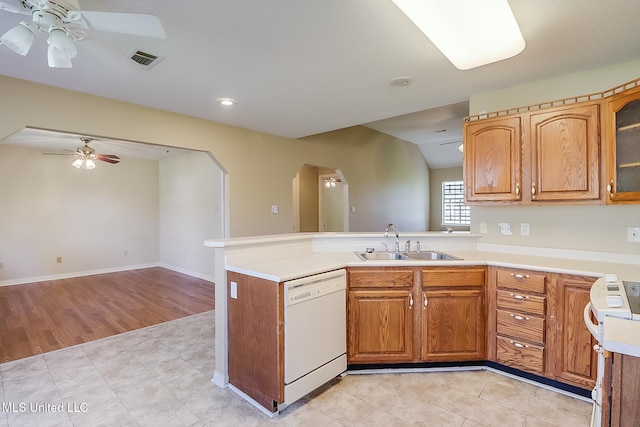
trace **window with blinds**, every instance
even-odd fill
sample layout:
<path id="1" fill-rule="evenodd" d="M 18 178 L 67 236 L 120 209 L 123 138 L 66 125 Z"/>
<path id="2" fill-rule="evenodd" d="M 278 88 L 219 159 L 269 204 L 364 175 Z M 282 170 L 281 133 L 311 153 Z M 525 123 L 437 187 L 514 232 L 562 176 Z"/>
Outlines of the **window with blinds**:
<path id="1" fill-rule="evenodd" d="M 442 184 L 442 225 L 470 225 L 470 206 L 464 205 L 464 185 L 463 181 L 444 181 Z"/>

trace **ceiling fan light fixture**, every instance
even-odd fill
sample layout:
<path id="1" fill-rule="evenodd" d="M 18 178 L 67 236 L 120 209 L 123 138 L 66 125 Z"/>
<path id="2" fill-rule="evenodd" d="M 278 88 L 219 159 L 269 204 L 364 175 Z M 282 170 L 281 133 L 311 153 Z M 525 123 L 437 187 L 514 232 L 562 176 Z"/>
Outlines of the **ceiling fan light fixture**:
<path id="1" fill-rule="evenodd" d="M 3 44 L 14 52 L 24 56 L 28 53 L 33 43 L 35 36 L 39 30 L 37 24 L 32 21 L 29 22 L 21 21 L 18 25 L 12 28 L 0 37 L 0 44 Z"/>
<path id="2" fill-rule="evenodd" d="M 77 55 L 77 49 L 73 40 L 64 29 L 54 27 L 50 29 L 48 41 L 48 66 L 54 68 L 71 68 L 72 66 L 71 59 Z"/>
<path id="3" fill-rule="evenodd" d="M 512 57 L 522 52 L 526 44 L 514 15 L 507 0 L 489 0 L 481 2 L 474 0 L 425 0 L 421 1 L 409 0 L 392 0 L 434 44 L 448 59 L 459 70 L 467 70 Z"/>
<path id="4" fill-rule="evenodd" d="M 92 159 L 84 158 L 76 158 L 72 164 L 72 166 L 73 166 L 79 169 L 86 170 L 90 170 L 95 168 L 95 163 Z"/>

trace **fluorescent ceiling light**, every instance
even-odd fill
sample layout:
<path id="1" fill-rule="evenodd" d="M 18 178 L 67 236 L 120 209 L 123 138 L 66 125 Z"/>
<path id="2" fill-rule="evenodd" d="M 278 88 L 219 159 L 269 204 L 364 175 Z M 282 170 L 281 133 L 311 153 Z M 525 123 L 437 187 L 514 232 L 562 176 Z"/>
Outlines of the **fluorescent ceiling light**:
<path id="1" fill-rule="evenodd" d="M 450 61 L 457 69 L 466 70 L 495 62 L 515 56 L 525 48 L 525 41 L 507 0 L 392 0 L 401 9 Z"/>

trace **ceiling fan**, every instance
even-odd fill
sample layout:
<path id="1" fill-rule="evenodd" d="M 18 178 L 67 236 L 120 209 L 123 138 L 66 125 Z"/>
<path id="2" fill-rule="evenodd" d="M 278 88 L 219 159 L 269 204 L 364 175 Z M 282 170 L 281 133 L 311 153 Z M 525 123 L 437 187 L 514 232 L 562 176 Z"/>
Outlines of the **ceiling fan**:
<path id="1" fill-rule="evenodd" d="M 90 39 L 88 30 L 101 31 L 156 38 L 166 38 L 166 34 L 160 21 L 155 15 L 145 14 L 123 13 L 95 11 L 81 11 L 77 0 L 20 0 L 13 4 L 0 1 L 0 10 L 27 15 L 31 15 L 31 21 L 22 21 L 16 26 L 9 30 L 0 37 L 0 43 L 17 53 L 24 56 L 28 53 L 39 30 L 48 34 L 48 66 L 55 68 L 72 68 L 71 60 L 77 55 L 76 42 Z M 86 44 L 100 56 L 109 56 L 109 60 L 117 55 L 133 62 L 123 54 L 103 44 L 94 42 Z"/>
<path id="2" fill-rule="evenodd" d="M 107 154 L 96 154 L 95 150 L 87 145 L 94 139 L 86 137 L 80 138 L 84 145 L 79 147 L 74 151 L 70 150 L 64 150 L 72 153 L 76 158 L 72 164 L 75 167 L 79 169 L 88 170 L 95 168 L 95 164 L 94 160 L 100 160 L 108 163 L 115 164 L 119 163 L 120 159 L 117 155 Z M 47 155 L 70 155 L 72 154 L 60 153 L 43 153 Z"/>

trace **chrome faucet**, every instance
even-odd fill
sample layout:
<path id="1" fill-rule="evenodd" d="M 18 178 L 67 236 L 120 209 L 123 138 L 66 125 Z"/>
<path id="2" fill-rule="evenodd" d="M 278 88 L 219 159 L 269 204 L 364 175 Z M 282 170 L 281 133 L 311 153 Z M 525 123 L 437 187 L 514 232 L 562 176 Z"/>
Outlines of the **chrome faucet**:
<path id="1" fill-rule="evenodd" d="M 399 254 L 399 235 L 398 230 L 395 224 L 391 223 L 386 226 L 384 237 L 387 238 L 389 230 L 392 228 L 394 229 L 396 241 L 395 239 L 395 252 Z"/>
<path id="2" fill-rule="evenodd" d="M 405 252 L 408 253 L 410 252 L 410 245 L 411 241 L 409 240 L 407 240 L 405 244 Z"/>

